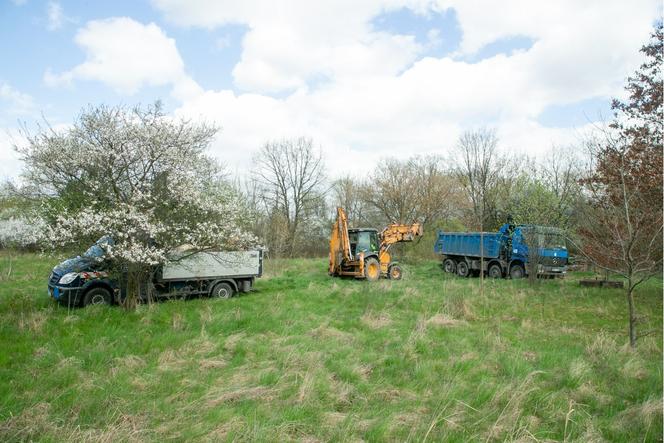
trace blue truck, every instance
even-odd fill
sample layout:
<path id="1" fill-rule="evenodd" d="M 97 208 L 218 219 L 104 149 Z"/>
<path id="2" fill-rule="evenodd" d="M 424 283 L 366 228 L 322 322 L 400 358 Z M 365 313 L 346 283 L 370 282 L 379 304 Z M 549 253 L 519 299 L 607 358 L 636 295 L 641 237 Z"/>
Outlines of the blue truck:
<path id="1" fill-rule="evenodd" d="M 533 225 L 516 225 L 506 222 L 498 232 L 450 232 L 438 231 L 434 252 L 441 256 L 444 271 L 464 277 L 482 272 L 492 278 L 510 277 L 516 279 L 525 277 L 533 266 L 529 266 L 529 256 L 537 260 L 537 272 L 539 276 L 562 276 L 567 272 L 568 252 L 565 243 L 565 238 L 559 229 Z M 537 243 L 536 254 L 529 254 L 529 243 Z"/>

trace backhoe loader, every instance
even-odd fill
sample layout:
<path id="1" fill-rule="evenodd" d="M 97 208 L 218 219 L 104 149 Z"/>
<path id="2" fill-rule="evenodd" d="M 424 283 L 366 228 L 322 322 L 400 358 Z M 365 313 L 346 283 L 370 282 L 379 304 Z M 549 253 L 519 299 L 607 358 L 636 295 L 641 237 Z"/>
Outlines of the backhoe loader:
<path id="1" fill-rule="evenodd" d="M 349 276 L 370 281 L 375 281 L 382 277 L 398 280 L 402 278 L 402 269 L 396 262 L 392 262 L 388 251 L 391 245 L 400 242 L 409 242 L 423 233 L 423 229 L 421 223 L 414 223 L 410 225 L 393 223 L 386 227 L 379 233 L 377 229 L 365 228 L 348 229 L 347 215 L 340 206 L 337 210 L 337 218 L 333 224 L 330 239 L 329 274 L 333 276 Z"/>

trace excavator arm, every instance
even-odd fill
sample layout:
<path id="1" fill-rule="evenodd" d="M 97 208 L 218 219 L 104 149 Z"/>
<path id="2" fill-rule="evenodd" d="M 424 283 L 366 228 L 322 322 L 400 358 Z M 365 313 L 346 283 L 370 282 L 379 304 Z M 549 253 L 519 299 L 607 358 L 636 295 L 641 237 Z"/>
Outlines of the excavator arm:
<path id="1" fill-rule="evenodd" d="M 381 251 L 386 250 L 393 244 L 400 242 L 408 242 L 412 241 L 423 234 L 423 226 L 419 223 L 414 223 L 410 225 L 393 223 L 382 230 L 380 234 L 381 243 L 380 247 Z"/>
<path id="2" fill-rule="evenodd" d="M 331 275 L 336 274 L 342 262 L 351 260 L 350 240 L 349 238 L 347 217 L 345 212 L 341 207 L 337 207 L 337 217 L 333 225 L 330 238 L 329 271 Z"/>

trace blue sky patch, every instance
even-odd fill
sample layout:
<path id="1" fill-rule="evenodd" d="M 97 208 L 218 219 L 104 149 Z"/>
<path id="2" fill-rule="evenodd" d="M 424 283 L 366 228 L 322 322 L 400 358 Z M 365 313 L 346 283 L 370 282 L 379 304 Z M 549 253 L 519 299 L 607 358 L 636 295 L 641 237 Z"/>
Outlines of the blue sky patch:
<path id="1" fill-rule="evenodd" d="M 427 48 L 424 55 L 440 57 L 453 53 L 459 46 L 462 34 L 454 9 L 448 9 L 442 12 L 429 11 L 425 14 L 420 14 L 405 8 L 382 14 L 373 19 L 371 23 L 375 29 L 388 32 L 393 34 L 410 35 L 414 36 L 417 42 Z"/>
<path id="2" fill-rule="evenodd" d="M 587 124 L 593 122 L 610 120 L 612 116 L 611 106 L 611 99 L 604 97 L 596 97 L 569 104 L 548 106 L 538 117 L 537 121 L 541 124 L 548 127 L 579 127 Z"/>

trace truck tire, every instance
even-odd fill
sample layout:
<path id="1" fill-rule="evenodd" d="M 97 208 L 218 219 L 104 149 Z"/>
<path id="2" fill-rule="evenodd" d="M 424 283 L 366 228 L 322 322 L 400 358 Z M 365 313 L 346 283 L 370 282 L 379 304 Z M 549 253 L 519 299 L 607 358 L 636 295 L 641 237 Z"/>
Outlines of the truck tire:
<path id="1" fill-rule="evenodd" d="M 444 260 L 443 265 L 444 271 L 448 273 L 455 273 L 456 271 L 456 264 L 453 259 L 448 258 Z"/>
<path id="2" fill-rule="evenodd" d="M 379 261 L 374 258 L 370 257 L 365 260 L 365 264 L 364 269 L 365 278 L 369 281 L 376 281 L 380 278 L 381 272 Z"/>
<path id="3" fill-rule="evenodd" d="M 227 299 L 233 297 L 234 291 L 230 284 L 222 282 L 215 285 L 211 293 L 211 297 Z"/>
<path id="4" fill-rule="evenodd" d="M 389 279 L 394 280 L 399 280 L 401 279 L 403 275 L 401 267 L 398 265 L 391 265 L 388 270 L 388 275 Z"/>
<path id="5" fill-rule="evenodd" d="M 489 277 L 495 279 L 502 278 L 502 269 L 500 265 L 494 263 L 489 267 L 488 274 Z"/>
<path id="6" fill-rule="evenodd" d="M 457 271 L 457 275 L 461 277 L 468 277 L 469 275 L 469 269 L 468 264 L 464 261 L 459 261 L 456 267 Z"/>
<path id="7" fill-rule="evenodd" d="M 520 279 L 524 277 L 525 275 L 525 271 L 522 265 L 518 264 L 516 264 L 511 266 L 510 271 L 510 277 L 513 279 Z"/>
<path id="8" fill-rule="evenodd" d="M 110 305 L 112 300 L 111 293 L 107 289 L 100 287 L 96 287 L 87 291 L 84 296 L 83 302 L 83 306 L 94 305 Z"/>

